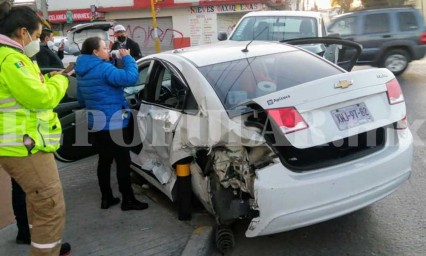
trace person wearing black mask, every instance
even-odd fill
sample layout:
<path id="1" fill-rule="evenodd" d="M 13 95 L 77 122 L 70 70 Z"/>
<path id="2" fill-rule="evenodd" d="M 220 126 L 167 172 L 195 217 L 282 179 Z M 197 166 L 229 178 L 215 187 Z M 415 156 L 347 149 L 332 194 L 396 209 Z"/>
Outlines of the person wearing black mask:
<path id="1" fill-rule="evenodd" d="M 116 39 L 114 43 L 111 48 L 111 51 L 121 49 L 129 49 L 130 51 L 130 55 L 136 60 L 142 58 L 142 54 L 140 48 L 140 46 L 136 42 L 129 38 L 127 36 L 126 30 L 124 26 L 119 24 L 114 27 L 114 35 Z"/>
<path id="2" fill-rule="evenodd" d="M 36 56 L 37 63 L 40 68 L 59 68 L 63 69 L 64 67 L 62 60 L 64 57 L 64 46 L 62 42 L 59 47 L 57 52 L 53 51 L 54 46 L 53 37 L 53 31 L 47 28 L 43 28 L 42 32 L 40 36 L 40 52 Z"/>

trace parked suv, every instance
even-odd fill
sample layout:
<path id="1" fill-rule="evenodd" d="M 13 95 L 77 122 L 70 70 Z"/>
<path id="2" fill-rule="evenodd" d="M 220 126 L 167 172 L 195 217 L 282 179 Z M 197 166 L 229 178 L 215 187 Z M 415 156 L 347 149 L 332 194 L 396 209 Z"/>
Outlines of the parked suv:
<path id="1" fill-rule="evenodd" d="M 221 32 L 217 35 L 219 41 L 227 40 L 240 41 L 263 40 L 268 41 L 281 41 L 299 38 L 314 37 L 322 37 L 326 35 L 326 31 L 323 19 L 320 13 L 307 11 L 258 11 L 248 13 L 243 16 L 236 25 L 229 37 L 225 32 Z"/>
<path id="2" fill-rule="evenodd" d="M 370 65 L 378 67 L 386 67 L 396 75 L 402 74 L 406 69 L 411 61 L 420 59 L 424 57 L 426 52 L 426 31 L 423 18 L 419 11 L 412 7 L 400 7 L 396 8 L 374 9 L 367 9 L 341 15 L 337 16 L 328 24 L 328 33 L 338 33 L 343 39 L 347 39 L 355 41 L 363 45 L 363 50 L 361 55 L 358 60 L 358 64 L 363 65 Z"/>

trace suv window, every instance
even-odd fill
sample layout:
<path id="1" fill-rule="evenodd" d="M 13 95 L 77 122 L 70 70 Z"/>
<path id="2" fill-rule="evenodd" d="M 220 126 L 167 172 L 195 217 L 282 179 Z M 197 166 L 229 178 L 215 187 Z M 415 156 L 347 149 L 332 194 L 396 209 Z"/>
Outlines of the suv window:
<path id="1" fill-rule="evenodd" d="M 400 12 L 397 14 L 398 20 L 399 30 L 402 31 L 408 31 L 417 30 L 418 28 L 418 26 L 416 18 L 413 12 Z"/>
<path id="2" fill-rule="evenodd" d="M 390 22 L 389 15 L 384 13 L 380 14 L 370 14 L 365 16 L 364 31 L 366 34 L 377 33 L 385 33 L 390 31 Z"/>
<path id="3" fill-rule="evenodd" d="M 356 17 L 347 17 L 339 20 L 335 23 L 329 28 L 329 32 L 335 33 L 339 33 L 339 35 L 344 36 L 350 35 L 354 35 L 356 30 Z"/>

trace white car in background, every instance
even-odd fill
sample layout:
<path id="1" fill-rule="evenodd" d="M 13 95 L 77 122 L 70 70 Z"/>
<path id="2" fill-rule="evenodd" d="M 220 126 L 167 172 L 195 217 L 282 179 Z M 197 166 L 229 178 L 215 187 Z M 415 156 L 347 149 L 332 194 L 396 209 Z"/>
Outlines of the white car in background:
<path id="1" fill-rule="evenodd" d="M 227 32 L 220 32 L 218 35 L 218 40 L 221 41 L 225 40 L 240 41 L 263 40 L 268 41 L 284 41 L 294 39 L 312 37 L 325 37 L 327 34 L 322 15 L 318 12 L 306 11 L 258 11 L 245 14 L 238 22 L 228 38 Z"/>

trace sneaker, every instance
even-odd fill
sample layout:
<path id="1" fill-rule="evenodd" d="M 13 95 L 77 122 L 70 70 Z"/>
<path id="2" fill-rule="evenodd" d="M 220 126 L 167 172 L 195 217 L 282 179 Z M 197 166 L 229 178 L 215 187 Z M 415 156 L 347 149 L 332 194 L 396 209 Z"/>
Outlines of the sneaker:
<path id="1" fill-rule="evenodd" d="M 148 204 L 143 202 L 141 202 L 136 199 L 131 199 L 129 200 L 123 200 L 122 204 L 121 205 L 121 209 L 122 211 L 135 210 L 143 210 L 148 208 Z"/>
<path id="2" fill-rule="evenodd" d="M 71 254 L 71 245 L 68 243 L 65 243 L 61 244 L 60 252 L 59 256 L 67 256 Z"/>

